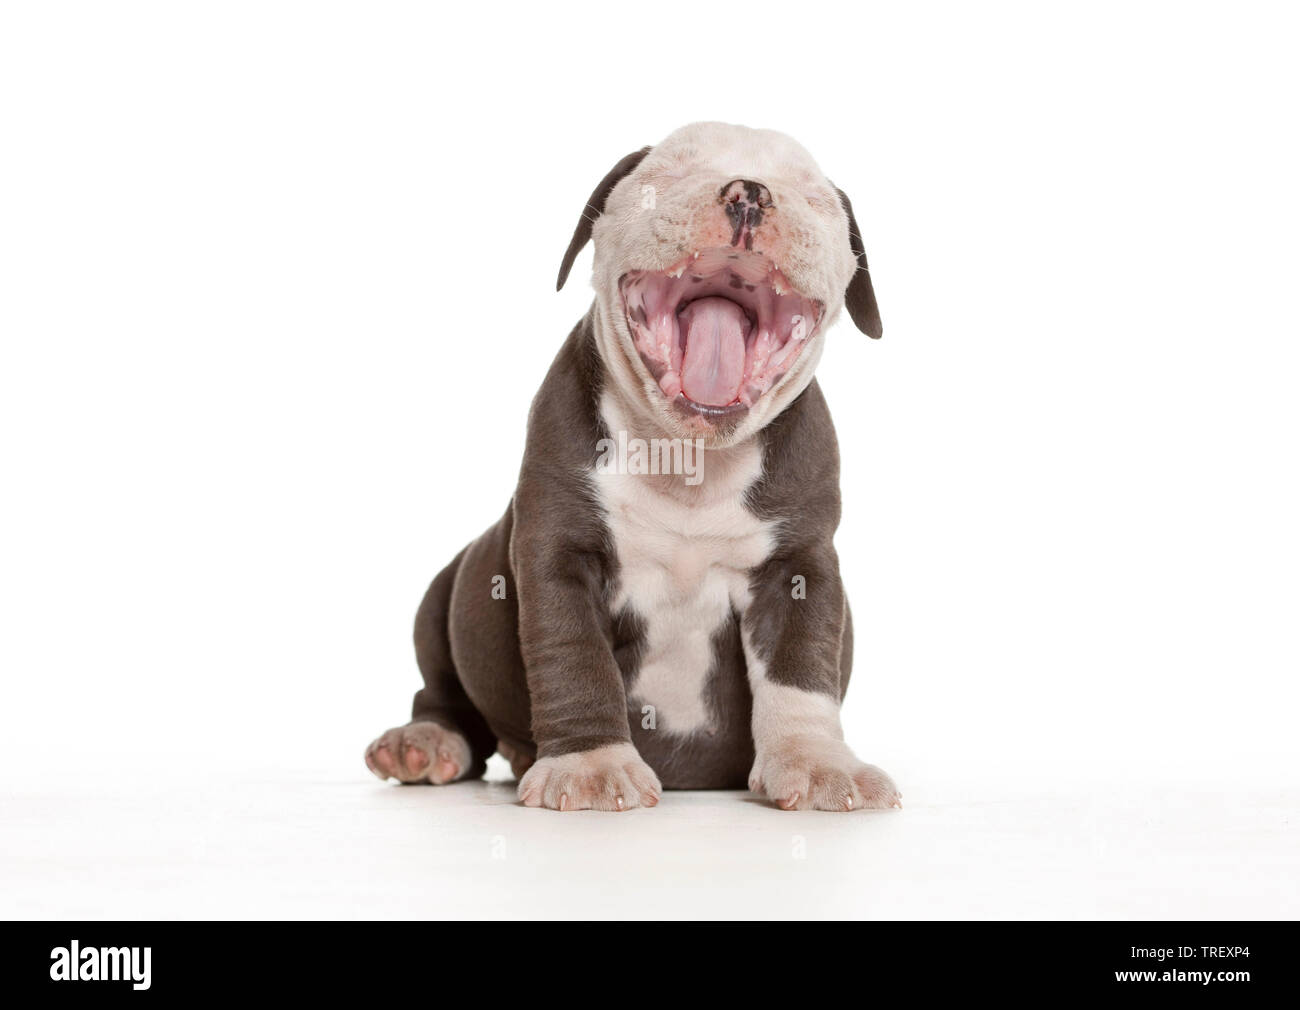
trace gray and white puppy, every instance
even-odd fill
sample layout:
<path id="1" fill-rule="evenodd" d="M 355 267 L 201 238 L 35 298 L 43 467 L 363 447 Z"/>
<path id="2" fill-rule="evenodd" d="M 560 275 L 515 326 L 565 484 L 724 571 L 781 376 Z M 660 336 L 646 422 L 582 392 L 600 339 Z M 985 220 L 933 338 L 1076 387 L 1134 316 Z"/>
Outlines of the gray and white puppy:
<path id="1" fill-rule="evenodd" d="M 751 788 L 786 809 L 846 810 L 900 806 L 900 794 L 886 773 L 859 760 L 843 739 L 839 711 L 851 670 L 852 628 L 832 538 L 840 518 L 838 448 L 826 403 L 813 375 L 827 331 L 845 306 L 859 330 L 879 338 L 881 326 L 863 245 L 849 200 L 827 180 L 809 154 L 785 134 L 700 122 L 621 160 L 599 184 L 584 209 L 560 270 L 561 287 L 579 250 L 593 239 L 595 302 L 564 343 L 532 405 L 517 491 L 505 514 L 435 577 L 417 613 L 414 644 L 425 686 L 415 695 L 412 721 L 377 738 L 366 751 L 367 766 L 381 778 L 441 784 L 479 776 L 494 750 L 510 760 L 523 804 L 562 810 L 653 807 L 663 788 Z"/>

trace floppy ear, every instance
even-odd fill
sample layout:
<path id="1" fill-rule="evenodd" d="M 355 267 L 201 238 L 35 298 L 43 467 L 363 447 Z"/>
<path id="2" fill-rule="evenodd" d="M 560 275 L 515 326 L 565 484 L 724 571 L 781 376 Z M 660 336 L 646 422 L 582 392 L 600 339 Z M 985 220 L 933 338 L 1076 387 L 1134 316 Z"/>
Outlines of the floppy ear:
<path id="1" fill-rule="evenodd" d="M 576 257 L 591 237 L 594 220 L 603 213 L 605 202 L 610 192 L 619 181 L 632 172 L 651 149 L 647 146 L 626 156 L 617 163 L 597 186 L 587 201 L 562 262 L 557 281 L 557 291 L 563 287 Z"/>
<path id="2" fill-rule="evenodd" d="M 874 340 L 880 338 L 883 331 L 862 238 L 848 195 L 836 188 L 841 204 L 848 218 L 850 244 L 857 261 L 857 268 L 846 290 L 845 305 L 856 326 Z"/>

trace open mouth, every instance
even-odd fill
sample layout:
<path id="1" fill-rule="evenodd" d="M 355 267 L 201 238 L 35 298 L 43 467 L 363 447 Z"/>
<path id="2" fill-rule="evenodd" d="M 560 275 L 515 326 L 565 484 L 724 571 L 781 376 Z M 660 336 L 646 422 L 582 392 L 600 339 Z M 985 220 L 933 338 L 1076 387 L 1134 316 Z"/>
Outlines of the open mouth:
<path id="1" fill-rule="evenodd" d="M 744 411 L 770 389 L 790 368 L 819 325 L 824 306 L 796 292 L 770 259 L 757 252 L 725 248 L 701 250 L 666 271 L 631 271 L 620 278 L 619 285 L 634 346 L 666 397 L 708 417 Z"/>

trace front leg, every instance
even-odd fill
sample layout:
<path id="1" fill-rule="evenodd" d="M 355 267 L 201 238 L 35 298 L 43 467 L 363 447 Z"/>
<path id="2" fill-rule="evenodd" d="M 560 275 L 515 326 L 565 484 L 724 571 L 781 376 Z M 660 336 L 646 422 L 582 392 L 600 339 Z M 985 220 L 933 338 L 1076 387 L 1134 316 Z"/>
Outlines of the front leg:
<path id="1" fill-rule="evenodd" d="M 855 809 L 901 807 L 901 796 L 890 777 L 877 767 L 861 762 L 844 741 L 840 719 L 841 685 L 841 657 L 847 620 L 847 607 L 833 547 L 828 543 L 772 558 L 751 577 L 751 599 L 745 613 L 742 634 L 753 701 L 752 725 L 756 756 L 748 786 L 785 809 L 851 810 Z"/>
<path id="2" fill-rule="evenodd" d="M 612 650 L 607 626 L 604 569 L 598 538 L 588 538 L 579 523 L 559 543 L 556 528 L 544 531 L 548 539 L 541 543 L 541 533 L 515 531 L 510 550 L 519 593 L 519 633 L 531 703 L 532 729 L 538 757 L 519 782 L 518 797 L 527 806 L 542 806 L 558 810 L 596 809 L 616 811 L 658 804 L 661 788 L 659 780 L 631 743 L 624 683 Z"/>

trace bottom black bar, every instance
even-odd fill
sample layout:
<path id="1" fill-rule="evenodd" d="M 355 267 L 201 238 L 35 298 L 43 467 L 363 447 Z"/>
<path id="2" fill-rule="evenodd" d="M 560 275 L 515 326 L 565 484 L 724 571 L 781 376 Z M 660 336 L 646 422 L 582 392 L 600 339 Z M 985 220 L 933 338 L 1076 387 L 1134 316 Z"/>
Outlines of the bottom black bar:
<path id="1" fill-rule="evenodd" d="M 1295 926 L 1291 923 L 1168 922 L 1146 923 L 464 923 L 390 922 L 171 922 L 7 923 L 0 953 L 0 992 L 92 1000 L 292 994 L 296 998 L 398 994 L 417 983 L 434 995 L 477 984 L 489 987 L 479 998 L 535 988 L 545 999 L 563 989 L 627 985 L 646 993 L 700 976 L 734 996 L 751 985 L 845 989 L 879 980 L 912 995 L 947 993 L 1169 996 L 1239 1002 L 1242 998 L 1289 995 L 1296 989 Z M 677 988 L 675 999 L 691 999 L 692 993 Z"/>

